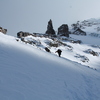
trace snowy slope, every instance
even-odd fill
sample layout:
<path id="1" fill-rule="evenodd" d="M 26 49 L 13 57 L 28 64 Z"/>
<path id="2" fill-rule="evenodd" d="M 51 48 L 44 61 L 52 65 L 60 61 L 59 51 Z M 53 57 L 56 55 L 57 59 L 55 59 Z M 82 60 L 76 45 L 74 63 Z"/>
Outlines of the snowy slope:
<path id="1" fill-rule="evenodd" d="M 82 27 L 83 25 L 83 30 L 89 33 L 96 33 L 100 34 L 100 19 L 90 18 L 92 19 L 85 20 L 81 22 Z"/>
<path id="2" fill-rule="evenodd" d="M 92 33 L 93 34 L 98 34 L 100 39 L 100 17 L 99 19 L 91 18 L 92 19 L 88 19 L 83 21 L 78 21 L 75 23 L 77 26 L 78 27 L 84 31 L 88 34 Z"/>
<path id="3" fill-rule="evenodd" d="M 100 100 L 100 94 L 99 96 L 100 90 L 100 84 L 99 86 L 100 80 L 100 74 L 99 70 L 95 70 L 88 67 L 75 62 L 69 60 L 63 57 L 59 58 L 57 55 L 45 52 L 45 51 L 37 49 L 35 46 L 31 46 L 31 45 L 20 42 L 17 42 L 15 37 L 10 36 L 0 33 L 0 100 Z M 53 48 L 52 51 L 53 53 Z"/>
<path id="4" fill-rule="evenodd" d="M 72 43 L 72 42 L 65 40 L 67 41 L 60 39 L 55 39 L 53 40 L 49 38 L 41 37 L 28 36 L 23 39 L 26 41 L 30 41 L 35 42 L 35 44 L 31 44 L 30 45 L 43 51 L 45 51 L 45 49 L 43 48 L 48 47 L 50 49 L 51 53 L 51 54 L 58 55 L 54 52 L 58 49 L 61 49 L 62 51 L 62 55 L 61 55 L 62 57 L 70 60 L 73 61 L 80 63 L 80 64 L 88 66 L 94 69 L 96 69 L 100 70 L 100 38 L 89 36 L 91 35 L 82 36 L 78 35 L 74 35 L 70 34 L 70 36 L 69 40 L 71 39 L 76 40 L 74 39 L 79 40 L 83 41 L 82 42 L 81 44 L 76 43 Z M 53 43 L 55 44 L 59 42 L 58 41 L 63 44 L 57 47 L 51 46 L 48 44 Z M 91 51 L 91 50 L 95 52 L 96 54 L 97 52 L 97 56 L 94 56 L 88 52 Z M 29 44 L 27 44 L 21 41 L 17 41 L 23 44 L 29 45 Z"/>

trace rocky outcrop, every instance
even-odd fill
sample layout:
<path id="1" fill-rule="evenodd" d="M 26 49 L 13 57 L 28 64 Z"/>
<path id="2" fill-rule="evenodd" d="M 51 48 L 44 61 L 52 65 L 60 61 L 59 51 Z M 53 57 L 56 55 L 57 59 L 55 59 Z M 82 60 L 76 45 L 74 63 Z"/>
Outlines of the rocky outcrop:
<path id="1" fill-rule="evenodd" d="M 100 38 L 100 34 L 96 33 L 90 33 L 89 35 L 91 36 Z"/>
<path id="2" fill-rule="evenodd" d="M 88 57 L 87 57 L 83 55 L 77 54 L 74 56 L 78 59 L 80 59 L 80 61 L 84 62 L 82 63 L 88 62 L 89 62 L 89 61 Z"/>
<path id="3" fill-rule="evenodd" d="M 50 49 L 49 49 L 46 47 L 45 46 L 45 50 L 50 53 L 51 52 Z"/>
<path id="4" fill-rule="evenodd" d="M 78 28 L 72 32 L 72 34 L 79 35 L 86 35 L 86 32 L 85 32 L 79 28 Z"/>
<path id="5" fill-rule="evenodd" d="M 0 27 L 0 32 L 3 32 L 1 33 L 6 34 L 7 33 L 7 29 L 2 29 L 4 28 Z"/>
<path id="6" fill-rule="evenodd" d="M 94 56 L 99 56 L 99 53 L 92 50 L 93 49 L 89 49 L 83 52 L 88 53 Z"/>
<path id="7" fill-rule="evenodd" d="M 69 36 L 69 29 L 67 24 L 65 24 L 61 25 L 58 29 L 58 31 L 57 35 L 62 36 L 70 37 Z"/>
<path id="8" fill-rule="evenodd" d="M 33 35 L 28 32 L 25 32 L 21 31 L 17 33 L 17 37 L 20 38 L 25 37 L 31 35 Z"/>
<path id="9" fill-rule="evenodd" d="M 52 22 L 51 18 L 49 22 L 48 22 L 46 34 L 51 35 L 49 36 L 55 35 L 55 30 L 53 28 Z"/>

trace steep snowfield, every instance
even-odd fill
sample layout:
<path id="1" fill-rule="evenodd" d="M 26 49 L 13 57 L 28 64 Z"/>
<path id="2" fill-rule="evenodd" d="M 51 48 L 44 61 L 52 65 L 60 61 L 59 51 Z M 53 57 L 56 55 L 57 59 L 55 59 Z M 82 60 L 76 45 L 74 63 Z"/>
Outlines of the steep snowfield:
<path id="1" fill-rule="evenodd" d="M 30 36 L 23 38 L 27 41 L 34 41 L 37 43 L 34 46 L 34 47 L 39 49 L 43 51 L 45 51 L 45 49 L 43 48 L 47 47 L 49 48 L 52 54 L 56 55 L 58 54 L 54 52 L 58 49 L 61 49 L 62 51 L 62 55 L 61 55 L 62 57 L 70 60 L 73 61 L 80 63 L 83 65 L 85 65 L 91 67 L 91 68 L 100 70 L 100 38 L 89 36 L 90 35 L 84 36 L 74 35 L 70 34 L 71 39 L 76 40 L 74 39 L 79 40 L 83 41 L 82 42 L 81 44 L 76 43 L 72 43 L 68 41 L 64 41 L 59 39 L 56 41 L 59 41 L 65 44 L 65 46 L 63 45 L 56 47 L 55 47 L 48 45 L 51 41 L 52 43 L 57 42 L 52 40 L 53 39 L 42 37 L 36 37 Z M 90 51 L 88 50 L 91 50 L 97 53 L 98 55 L 99 56 L 94 56 L 88 52 Z M 19 42 L 21 42 L 20 40 Z"/>
<path id="2" fill-rule="evenodd" d="M 48 53 L 44 51 L 42 51 L 33 46 L 27 44 L 27 45 L 21 42 L 17 42 L 15 38 L 15 37 L 4 35 L 0 32 L 0 100 L 100 100 L 100 74 L 99 70 L 95 70 L 87 67 L 75 62 L 69 60 L 63 57 L 60 58 L 56 55 Z"/>

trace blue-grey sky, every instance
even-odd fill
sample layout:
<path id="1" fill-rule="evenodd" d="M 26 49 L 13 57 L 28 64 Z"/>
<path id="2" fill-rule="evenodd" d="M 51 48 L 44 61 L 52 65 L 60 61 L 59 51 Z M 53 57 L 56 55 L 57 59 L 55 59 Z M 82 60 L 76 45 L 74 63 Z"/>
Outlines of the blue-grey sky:
<path id="1" fill-rule="evenodd" d="M 49 20 L 52 19 L 53 23 L 53 28 L 54 26 L 55 31 L 57 31 L 57 29 L 60 25 L 65 24 L 71 25 L 70 24 L 75 22 L 79 20 L 83 20 L 91 18 L 100 18 L 100 0 L 0 0 L 0 26 L 7 29 L 8 30 L 8 34 L 16 36 L 17 32 L 22 31 L 24 31 L 32 33 L 34 32 L 45 33 L 46 29 L 47 29 L 47 25 Z"/>

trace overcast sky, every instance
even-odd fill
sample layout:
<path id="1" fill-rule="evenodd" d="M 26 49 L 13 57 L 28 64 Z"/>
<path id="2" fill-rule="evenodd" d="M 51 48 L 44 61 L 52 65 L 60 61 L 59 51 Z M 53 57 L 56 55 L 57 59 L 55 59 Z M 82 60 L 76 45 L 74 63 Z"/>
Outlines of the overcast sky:
<path id="1" fill-rule="evenodd" d="M 47 29 L 47 25 L 49 20 L 52 19 L 53 23 L 53 28 L 54 26 L 55 31 L 57 31 L 57 29 L 60 25 L 64 24 L 68 24 L 69 25 L 79 20 L 83 20 L 93 18 L 100 18 L 100 0 L 0 0 L 0 26 L 7 29 L 8 30 L 8 34 L 16 36 L 17 32 L 22 31 L 24 31 L 32 33 L 34 32 L 45 33 L 46 29 Z"/>

